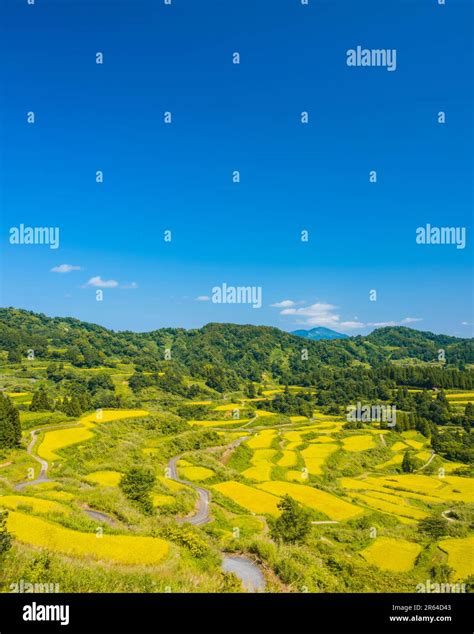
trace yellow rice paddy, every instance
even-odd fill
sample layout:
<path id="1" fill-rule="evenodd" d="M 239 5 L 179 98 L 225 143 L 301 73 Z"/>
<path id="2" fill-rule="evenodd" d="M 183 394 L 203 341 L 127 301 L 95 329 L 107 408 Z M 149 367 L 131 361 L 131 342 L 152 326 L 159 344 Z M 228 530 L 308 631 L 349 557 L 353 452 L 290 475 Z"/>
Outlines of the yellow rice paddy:
<path id="1" fill-rule="evenodd" d="M 257 489 L 234 481 L 229 481 L 212 486 L 214 489 L 234 501 L 242 507 L 256 514 L 267 514 L 275 516 L 281 514 L 276 505 L 280 502 L 279 498 L 266 492 Z"/>
<path id="2" fill-rule="evenodd" d="M 110 535 L 104 534 L 99 538 L 96 533 L 85 533 L 69 529 L 45 520 L 13 511 L 8 516 L 8 528 L 15 538 L 24 543 L 69 555 L 79 557 L 90 557 L 94 559 L 133 565 L 138 564 L 151 565 L 160 563 L 168 553 L 168 543 L 161 539 L 149 537 L 125 535 Z"/>
<path id="3" fill-rule="evenodd" d="M 124 409 L 116 410 L 109 410 L 103 409 L 82 417 L 78 421 L 79 425 L 75 427 L 45 432 L 43 441 L 38 448 L 38 455 L 46 460 L 51 461 L 59 460 L 60 456 L 56 452 L 66 447 L 86 441 L 93 437 L 92 429 L 99 423 L 108 422 L 130 418 L 147 416 L 149 412 L 145 410 L 128 410 Z"/>
<path id="4" fill-rule="evenodd" d="M 412 569 L 415 563 L 417 557 L 421 551 L 421 547 L 417 544 L 401 539 L 397 539 L 381 537 L 374 540 L 374 543 L 369 546 L 360 553 L 368 563 L 375 565 L 381 569 L 393 572 L 406 572 Z"/>
<path id="5" fill-rule="evenodd" d="M 355 517 L 364 513 L 362 509 L 333 495 L 310 486 L 303 485 L 280 481 L 271 481 L 257 486 L 265 491 L 281 497 L 287 494 L 302 504 L 325 514 L 332 520 L 341 521 Z"/>
<path id="6" fill-rule="evenodd" d="M 114 487 L 118 486 L 122 476 L 122 473 L 115 471 L 108 471 L 97 471 L 89 474 L 84 478 L 89 481 L 103 486 Z"/>
<path id="7" fill-rule="evenodd" d="M 374 439 L 372 435 L 355 435 L 343 439 L 343 446 L 344 450 L 351 452 L 356 452 L 363 451 L 371 449 L 375 447 Z"/>
<path id="8" fill-rule="evenodd" d="M 454 569 L 455 581 L 461 581 L 474 574 L 474 536 L 463 538 L 443 539 L 438 544 L 440 549 L 447 553 L 448 557 L 448 566 Z"/>

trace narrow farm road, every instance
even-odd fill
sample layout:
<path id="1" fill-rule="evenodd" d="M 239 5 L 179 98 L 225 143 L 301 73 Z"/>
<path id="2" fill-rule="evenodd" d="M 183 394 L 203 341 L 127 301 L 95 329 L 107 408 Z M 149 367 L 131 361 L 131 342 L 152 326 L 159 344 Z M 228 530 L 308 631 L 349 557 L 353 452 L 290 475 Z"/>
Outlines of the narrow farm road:
<path id="1" fill-rule="evenodd" d="M 427 462 L 416 471 L 420 471 L 426 468 L 432 461 L 436 455 L 436 454 L 433 450 L 433 452 Z"/>
<path id="2" fill-rule="evenodd" d="M 191 482 L 179 478 L 177 471 L 177 462 L 182 458 L 181 454 L 170 459 L 168 463 L 168 474 L 171 479 L 177 482 L 192 487 L 198 494 L 198 501 L 197 508 L 194 514 L 186 518 L 180 518 L 176 520 L 181 523 L 188 522 L 197 526 L 210 522 L 209 505 L 211 497 L 210 491 Z"/>
<path id="3" fill-rule="evenodd" d="M 188 522 L 197 526 L 207 523 L 211 520 L 209 512 L 209 508 L 211 497 L 210 491 L 192 482 L 179 478 L 177 471 L 177 464 L 184 454 L 181 454 L 170 459 L 167 465 L 168 477 L 177 482 L 188 486 L 194 489 L 198 494 L 198 501 L 197 508 L 194 514 L 185 518 L 180 518 L 175 521 L 182 522 Z M 229 454 L 247 438 L 247 436 L 242 436 L 231 443 L 227 446 L 225 454 Z"/>
<path id="4" fill-rule="evenodd" d="M 266 581 L 264 576 L 259 567 L 247 557 L 240 555 L 230 554 L 222 551 L 222 561 L 221 566 L 224 571 L 234 573 L 241 581 L 244 589 L 248 592 L 264 592 L 266 585 Z M 189 481 L 179 478 L 177 471 L 177 463 L 181 459 L 183 454 L 170 458 L 167 466 L 168 470 L 168 477 L 177 482 L 188 486 L 194 489 L 198 494 L 198 501 L 197 508 L 194 514 L 185 518 L 175 519 L 180 523 L 188 522 L 196 526 L 202 525 L 211 521 L 209 509 L 211 499 L 211 495 L 210 491 Z M 226 448 L 225 455 L 229 456 L 231 452 L 245 440 L 248 436 L 243 436 L 230 443 Z"/>
<path id="5" fill-rule="evenodd" d="M 39 433 L 43 430 L 39 429 L 35 429 L 30 432 L 31 439 L 27 449 L 27 453 L 42 466 L 39 475 L 36 479 L 31 480 L 27 480 L 14 486 L 16 490 L 21 490 L 27 486 L 41 483 L 50 481 L 46 475 L 48 468 L 48 462 L 40 457 L 33 453 L 33 448 L 35 445 L 39 435 Z"/>

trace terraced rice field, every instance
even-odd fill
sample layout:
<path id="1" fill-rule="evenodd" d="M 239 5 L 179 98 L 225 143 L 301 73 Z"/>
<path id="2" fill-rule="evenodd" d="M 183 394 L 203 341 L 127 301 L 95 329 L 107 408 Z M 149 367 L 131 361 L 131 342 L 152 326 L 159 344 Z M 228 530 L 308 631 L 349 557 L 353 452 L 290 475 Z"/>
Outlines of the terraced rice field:
<path id="1" fill-rule="evenodd" d="M 401 465 L 403 461 L 403 455 L 397 455 L 385 462 L 375 466 L 376 469 L 384 470 L 383 469 L 392 467 L 396 467 Z"/>
<path id="2" fill-rule="evenodd" d="M 46 495 L 48 499 L 50 498 L 55 500 L 66 501 L 70 501 L 76 498 L 77 497 L 73 494 L 69 492 L 63 491 L 50 491 L 43 494 Z"/>
<path id="3" fill-rule="evenodd" d="M 384 486 L 391 488 L 405 489 L 416 493 L 423 492 L 443 500 L 452 500 L 462 502 L 474 502 L 474 479 L 448 475 L 443 478 L 439 478 L 435 476 L 430 476 L 408 474 L 402 475 L 387 476 L 384 480 Z"/>
<path id="4" fill-rule="evenodd" d="M 308 474 L 307 470 L 288 470 L 286 473 L 286 478 L 288 481 L 297 482 L 305 482 L 308 478 Z"/>
<path id="5" fill-rule="evenodd" d="M 409 447 L 406 443 L 398 441 L 397 440 L 390 448 L 391 450 L 396 452 L 400 451 L 404 451 L 408 449 Z"/>
<path id="6" fill-rule="evenodd" d="M 405 442 L 412 448 L 416 450 L 421 450 L 426 443 L 426 439 L 422 435 L 415 431 L 411 430 L 410 431 L 402 432 L 403 437 Z"/>
<path id="7" fill-rule="evenodd" d="M 278 496 L 282 497 L 287 494 L 302 504 L 308 507 L 323 513 L 332 520 L 341 521 L 346 520 L 361 515 L 364 510 L 333 495 L 310 486 L 279 481 L 271 481 L 257 486 L 258 488 Z"/>
<path id="8" fill-rule="evenodd" d="M 474 479 L 457 476 L 446 476 L 442 478 L 413 474 L 405 474 L 401 475 L 392 475 L 377 477 L 368 477 L 361 480 L 346 478 L 341 478 L 340 482 L 344 488 L 361 489 L 373 489 L 406 497 L 410 497 L 434 503 L 441 503 L 447 501 L 474 502 Z"/>
<path id="9" fill-rule="evenodd" d="M 474 392 L 470 391 L 466 391 L 464 392 L 456 392 L 446 393 L 446 397 L 448 401 L 453 402 L 457 401 L 474 402 Z"/>
<path id="10" fill-rule="evenodd" d="M 401 499 L 393 501 L 387 501 L 387 499 L 381 499 L 374 493 L 369 493 L 365 494 L 354 494 L 354 497 L 364 503 L 371 508 L 380 511 L 396 516 L 401 520 L 403 518 L 407 518 L 410 520 L 420 520 L 427 516 L 427 513 L 415 507 L 411 507 Z"/>
<path id="11" fill-rule="evenodd" d="M 333 453 L 339 449 L 338 445 L 331 443 L 326 444 L 315 444 L 301 451 L 302 456 L 309 473 L 313 475 L 322 475 L 322 468 L 327 458 Z"/>
<path id="12" fill-rule="evenodd" d="M 432 455 L 430 451 L 426 450 L 424 451 L 422 451 L 416 454 L 416 458 L 424 462 L 428 461 L 431 456 Z"/>
<path id="13" fill-rule="evenodd" d="M 154 506 L 157 507 L 165 506 L 173 504 L 174 501 L 174 497 L 169 495 L 161 494 L 154 494 L 152 497 L 152 501 Z"/>
<path id="14" fill-rule="evenodd" d="M 219 492 L 223 495 L 234 501 L 242 507 L 256 514 L 268 514 L 274 516 L 279 516 L 280 510 L 276 507 L 279 502 L 279 498 L 266 492 L 257 489 L 234 481 L 228 481 L 213 486 L 212 488 Z"/>
<path id="15" fill-rule="evenodd" d="M 264 430 L 254 435 L 250 440 L 246 441 L 248 446 L 252 449 L 259 449 L 272 447 L 271 446 L 276 436 L 276 432 L 273 430 Z"/>
<path id="16" fill-rule="evenodd" d="M 383 486 L 381 483 L 383 478 L 370 477 L 362 479 L 341 478 L 340 483 L 343 488 L 350 490 L 361 491 L 376 491 L 404 499 L 414 499 L 419 500 L 427 504 L 439 504 L 443 502 L 442 499 L 424 494 L 419 494 L 411 491 L 399 490 Z"/>
<path id="17" fill-rule="evenodd" d="M 274 449 L 259 449 L 255 450 L 251 459 L 252 467 L 249 468 L 242 472 L 242 475 L 247 478 L 261 482 L 271 479 L 272 470 L 274 466 L 273 459 L 278 452 Z"/>
<path id="18" fill-rule="evenodd" d="M 15 495 L 0 496 L 0 506 L 12 510 L 17 510 L 18 508 L 27 507 L 31 508 L 34 513 L 44 514 L 51 513 L 71 514 L 71 510 L 69 507 L 50 500 L 32 497 Z"/>
<path id="19" fill-rule="evenodd" d="M 421 547 L 417 544 L 401 539 L 397 539 L 381 537 L 374 540 L 374 543 L 369 546 L 360 553 L 369 564 L 372 564 L 383 570 L 394 572 L 409 572 L 413 567 L 417 557 L 421 551 Z"/>
<path id="20" fill-rule="evenodd" d="M 376 447 L 373 436 L 371 435 L 355 435 L 343 439 L 343 447 L 345 451 L 353 452 L 357 452 L 372 449 Z"/>
<path id="21" fill-rule="evenodd" d="M 214 411 L 227 411 L 238 410 L 242 408 L 242 405 L 239 403 L 230 403 L 226 404 L 220 405 L 214 408 Z"/>
<path id="22" fill-rule="evenodd" d="M 448 566 L 454 570 L 454 577 L 455 581 L 461 581 L 474 574 L 474 535 L 464 538 L 444 539 L 440 541 L 438 545 L 440 549 L 447 553 L 448 557 Z"/>
<path id="23" fill-rule="evenodd" d="M 297 455 L 295 451 L 287 450 L 283 450 L 283 454 L 277 462 L 278 466 L 285 467 L 291 467 L 297 465 Z"/>
<path id="24" fill-rule="evenodd" d="M 86 441 L 93 437 L 92 429 L 99 423 L 110 422 L 124 419 L 147 416 L 150 413 L 145 410 L 128 410 L 124 409 L 118 410 L 106 410 L 104 409 L 82 417 L 78 420 L 79 426 L 70 428 L 49 431 L 44 434 L 44 438 L 38 449 L 38 455 L 46 460 L 51 461 L 60 460 L 60 456 L 56 452 L 66 447 Z"/>
<path id="25" fill-rule="evenodd" d="M 273 465 L 267 464 L 260 464 L 249 468 L 243 471 L 242 474 L 245 478 L 259 482 L 263 482 L 271 479 L 272 469 Z"/>
<path id="26" fill-rule="evenodd" d="M 98 471 L 88 474 L 85 479 L 91 482 L 99 484 L 103 486 L 114 487 L 118 486 L 122 476 L 122 473 L 115 471 L 106 471 Z"/>
<path id="27" fill-rule="evenodd" d="M 311 445 L 321 443 L 333 443 L 334 439 L 329 436 L 324 436 L 322 435 L 315 438 L 314 438 L 309 441 Z"/>
<path id="28" fill-rule="evenodd" d="M 170 492 L 177 493 L 183 490 L 189 490 L 189 487 L 176 481 L 171 479 L 164 476 L 159 476 L 158 481 L 164 485 Z"/>
<path id="29" fill-rule="evenodd" d="M 229 418 L 231 419 L 219 420 L 192 420 L 188 421 L 191 426 L 204 427 L 214 427 L 235 426 L 239 426 L 250 421 L 250 418 L 245 418 L 239 419 Z"/>
<path id="30" fill-rule="evenodd" d="M 45 433 L 43 442 L 40 445 L 37 452 L 40 457 L 48 461 L 60 460 L 60 456 L 56 452 L 66 447 L 76 444 L 84 442 L 92 438 L 95 435 L 90 430 L 83 427 L 76 427 L 78 428 L 64 429 L 47 432 Z"/>
<path id="31" fill-rule="evenodd" d="M 252 464 L 256 465 L 268 463 L 273 464 L 273 460 L 278 452 L 274 449 L 258 449 L 255 450 L 251 459 Z"/>
<path id="32" fill-rule="evenodd" d="M 450 473 L 457 470 L 458 469 L 462 469 L 466 467 L 467 466 L 463 463 L 453 462 L 445 462 L 447 461 L 443 462 L 442 468 L 444 469 L 445 473 Z"/>
<path id="33" fill-rule="evenodd" d="M 110 535 L 104 534 L 99 539 L 95 533 L 85 533 L 65 528 L 49 521 L 14 511 L 10 511 L 8 518 L 8 530 L 14 534 L 15 538 L 24 543 L 75 557 L 90 557 L 94 559 L 131 565 L 153 565 L 162 562 L 168 553 L 169 549 L 167 542 L 158 538 L 124 535 Z"/>
<path id="34" fill-rule="evenodd" d="M 282 438 L 287 441 L 296 442 L 303 442 L 302 436 L 302 432 L 300 431 L 287 431 L 282 433 Z"/>
<path id="35" fill-rule="evenodd" d="M 179 466 L 179 473 L 182 478 L 183 479 L 191 481 L 202 481 L 211 478 L 215 476 L 215 472 L 212 470 L 204 467 L 196 466 Z"/>
<path id="36" fill-rule="evenodd" d="M 145 417 L 149 415 L 148 410 L 134 409 L 103 409 L 82 417 L 78 420 L 82 425 L 93 428 L 96 425 L 101 423 L 127 419 L 141 417 Z"/>
<path id="37" fill-rule="evenodd" d="M 414 440 L 408 439 L 406 442 L 412 449 L 419 450 L 424 446 L 424 443 Z"/>

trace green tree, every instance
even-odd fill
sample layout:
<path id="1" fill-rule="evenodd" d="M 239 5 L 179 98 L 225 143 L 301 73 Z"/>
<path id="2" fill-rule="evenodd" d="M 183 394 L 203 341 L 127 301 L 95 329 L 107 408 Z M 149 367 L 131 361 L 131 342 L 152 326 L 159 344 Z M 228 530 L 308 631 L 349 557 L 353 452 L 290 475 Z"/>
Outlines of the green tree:
<path id="1" fill-rule="evenodd" d="M 22 356 L 20 350 L 17 348 L 13 348 L 8 351 L 8 361 L 9 363 L 18 364 L 22 362 Z"/>
<path id="2" fill-rule="evenodd" d="M 31 404 L 30 405 L 30 411 L 51 411 L 53 407 L 52 403 L 48 397 L 44 387 L 40 387 L 33 395 Z"/>
<path id="3" fill-rule="evenodd" d="M 402 463 L 401 468 L 402 466 L 402 471 L 406 473 L 412 473 L 415 469 L 415 463 L 412 454 L 408 449 L 404 454 Z"/>
<path id="4" fill-rule="evenodd" d="M 64 399 L 65 403 L 64 404 L 64 412 L 69 416 L 73 417 L 77 417 L 81 416 L 82 412 L 81 405 L 79 399 L 76 395 L 73 395 L 66 403 L 66 399 Z"/>
<path id="5" fill-rule="evenodd" d="M 7 551 L 11 548 L 12 541 L 12 537 L 7 529 L 7 525 L 8 511 L 0 511 L 0 557 Z"/>
<path id="6" fill-rule="evenodd" d="M 156 477 L 153 471 L 142 467 L 132 467 L 129 471 L 122 476 L 120 483 L 120 487 L 125 495 L 131 500 L 139 505 L 146 514 L 152 514 L 153 510 L 153 505 L 151 500 L 150 493 L 154 486 L 156 481 Z"/>
<path id="7" fill-rule="evenodd" d="M 471 429 L 474 424 L 474 404 L 470 402 L 466 404 L 464 414 L 463 422 L 463 426 L 466 432 L 470 432 Z"/>
<path id="8" fill-rule="evenodd" d="M 9 398 L 5 396 L 0 396 L 0 448 L 14 448 L 20 446 L 21 436 L 21 427 L 19 413 L 18 409 L 14 406 Z"/>
<path id="9" fill-rule="evenodd" d="M 293 543 L 303 541 L 311 529 L 311 522 L 309 512 L 301 506 L 301 505 L 288 495 L 285 495 L 277 506 L 282 510 L 281 515 L 275 520 L 271 529 L 271 535 L 273 539 Z"/>
<path id="10" fill-rule="evenodd" d="M 422 519 L 419 523 L 419 531 L 428 535 L 434 539 L 438 539 L 447 533 L 448 526 L 448 522 L 444 518 L 437 516 L 429 516 Z"/>
<path id="11" fill-rule="evenodd" d="M 249 381 L 246 387 L 246 396 L 249 398 L 255 398 L 256 396 L 256 392 L 254 383 L 251 381 Z"/>

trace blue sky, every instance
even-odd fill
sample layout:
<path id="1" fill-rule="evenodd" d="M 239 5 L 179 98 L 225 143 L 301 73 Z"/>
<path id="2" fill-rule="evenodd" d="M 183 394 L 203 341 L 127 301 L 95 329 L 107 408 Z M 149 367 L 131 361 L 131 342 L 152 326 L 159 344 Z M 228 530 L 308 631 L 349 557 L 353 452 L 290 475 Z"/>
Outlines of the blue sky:
<path id="1" fill-rule="evenodd" d="M 170 7 L 158 0 L 38 0 L 34 6 L 7 0 L 2 52 L 9 60 L 2 72 L 2 123 L 1 222 L 2 304 L 91 321 L 116 329 L 147 330 L 166 326 L 197 327 L 211 321 L 275 325 L 286 330 L 322 325 L 351 334 L 367 333 L 378 324 L 400 324 L 462 336 L 472 336 L 472 306 L 473 110 L 472 3 L 468 0 L 450 0 L 442 7 L 434 0 L 312 0 L 304 7 L 299 0 L 173 0 Z M 262 287 L 262 308 L 201 300 L 222 284 Z M 359 46 L 370 49 L 397 49 L 397 67 L 393 73 L 382 67 L 348 67 L 346 51 Z M 33 227 L 60 227 L 60 247 L 9 244 L 10 229 L 21 224 Z M 467 228 L 467 246 L 416 244 L 416 228 L 427 225 Z M 53 272 L 60 264 L 78 267 L 68 272 Z M 172 112 L 173 124 L 163 123 L 163 112 Z M 241 183 L 232 183 L 232 171 L 240 170 Z M 96 184 L 96 170 L 104 171 L 104 183 Z M 35 112 L 35 124 L 27 124 L 26 112 Z M 301 124 L 300 112 L 309 112 L 309 124 Z M 377 170 L 377 183 L 369 183 L 369 171 Z M 104 65 L 96 64 L 96 52 L 104 53 Z M 240 52 L 241 64 L 232 64 L 233 52 Z M 300 241 L 302 230 L 309 230 L 309 242 Z M 446 124 L 436 121 L 440 111 L 446 112 Z M 163 240 L 165 230 L 173 231 L 171 243 Z M 368 300 L 371 289 L 377 290 L 377 301 Z M 96 301 L 96 290 L 103 289 L 103 301 Z"/>

